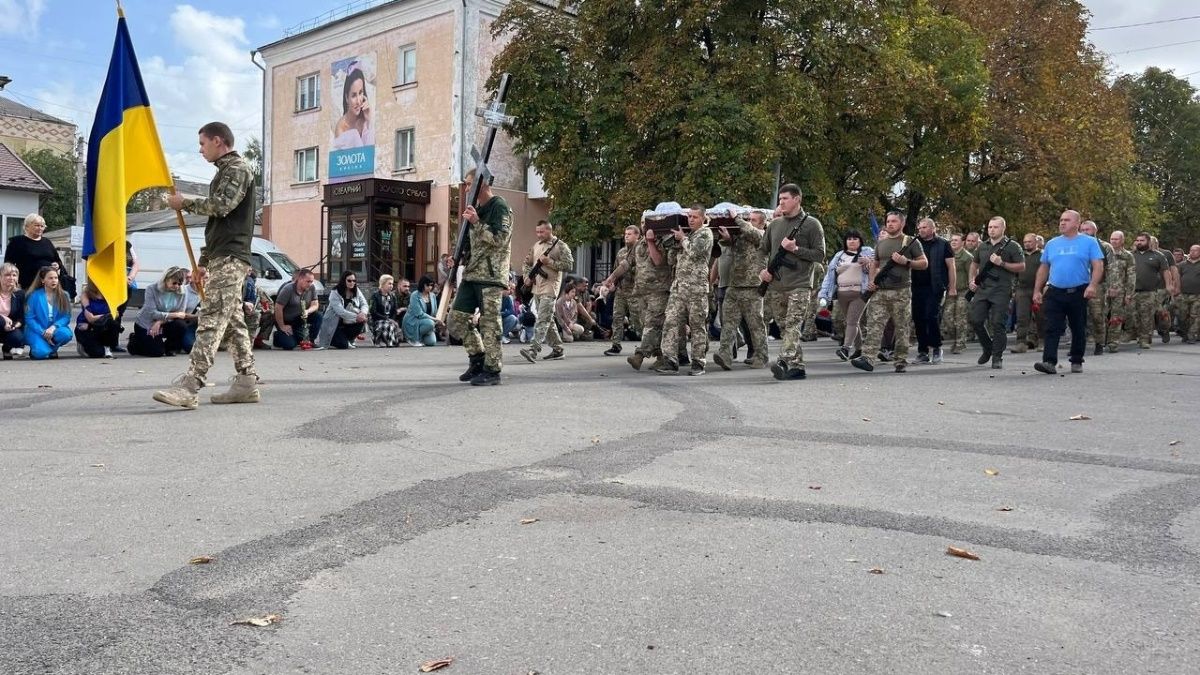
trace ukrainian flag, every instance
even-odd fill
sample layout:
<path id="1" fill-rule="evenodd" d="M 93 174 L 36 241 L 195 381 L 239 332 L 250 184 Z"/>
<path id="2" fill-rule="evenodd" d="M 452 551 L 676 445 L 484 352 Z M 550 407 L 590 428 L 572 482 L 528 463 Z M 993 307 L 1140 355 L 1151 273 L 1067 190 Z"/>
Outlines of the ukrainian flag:
<path id="1" fill-rule="evenodd" d="M 84 207 L 84 232 L 83 255 L 86 259 L 89 280 L 97 286 L 113 311 L 127 300 L 126 259 L 126 209 L 128 202 L 137 191 L 152 187 L 169 187 L 173 183 L 161 145 L 124 16 L 120 10 L 116 38 L 105 84 L 90 135 L 86 171 L 87 186 Z"/>

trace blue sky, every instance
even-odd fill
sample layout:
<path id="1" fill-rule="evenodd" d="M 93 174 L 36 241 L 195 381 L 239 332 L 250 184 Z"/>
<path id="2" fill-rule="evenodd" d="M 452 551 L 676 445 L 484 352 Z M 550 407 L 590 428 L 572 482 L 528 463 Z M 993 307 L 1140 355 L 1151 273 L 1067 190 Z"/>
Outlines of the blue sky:
<path id="1" fill-rule="evenodd" d="M 209 181 L 213 169 L 196 154 L 195 129 L 214 118 L 231 123 L 240 142 L 250 135 L 258 136 L 261 123 L 261 73 L 249 60 L 250 50 L 281 38 L 285 29 L 352 5 L 362 7 L 381 0 L 197 0 L 189 4 L 162 0 L 125 0 L 125 10 L 172 171 L 189 180 Z M 0 74 L 13 78 L 4 95 L 77 124 L 85 137 L 89 129 L 111 50 L 116 21 L 115 2 L 108 0 L 0 0 Z M 1092 32 L 1090 36 L 1097 46 L 1111 55 L 1117 71 L 1138 72 L 1150 65 L 1171 68 L 1200 88 L 1200 42 L 1172 47 L 1145 48 L 1199 39 L 1200 19 Z M 1200 2 L 1175 0 L 1085 0 L 1095 28 L 1168 20 L 1200 14 Z"/>

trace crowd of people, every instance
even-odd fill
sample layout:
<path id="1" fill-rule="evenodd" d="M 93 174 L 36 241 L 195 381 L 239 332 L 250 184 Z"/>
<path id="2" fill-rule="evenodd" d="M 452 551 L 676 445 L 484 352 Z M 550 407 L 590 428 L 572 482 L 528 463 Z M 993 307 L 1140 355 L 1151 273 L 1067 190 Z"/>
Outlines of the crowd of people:
<path id="1" fill-rule="evenodd" d="M 626 228 L 610 275 L 599 284 L 572 273 L 574 254 L 545 219 L 534 226 L 535 241 L 519 270 L 511 270 L 499 296 L 501 343 L 521 342 L 520 355 L 529 362 L 565 359 L 565 344 L 580 341 L 604 342 L 604 355 L 621 355 L 624 341 L 638 342 L 627 362 L 639 371 L 648 358 L 655 373 L 704 375 L 711 341 L 718 343 L 712 362 L 730 371 L 745 347 L 744 366 L 770 369 L 777 380 L 802 379 L 806 376 L 802 344 L 825 334 L 840 343 L 835 356 L 866 372 L 887 361 L 900 373 L 908 369 L 911 337 L 915 335 L 916 364 L 942 364 L 945 344 L 953 355 L 965 352 L 969 341 L 980 344 L 979 364 L 1002 369 L 1005 354 L 1043 349 L 1037 370 L 1056 373 L 1059 341 L 1069 331 L 1073 342 L 1068 355 L 1071 371 L 1081 372 L 1087 339 L 1097 355 L 1116 352 L 1129 343 L 1148 350 L 1155 334 L 1166 343 L 1176 334 L 1187 345 L 1200 340 L 1200 245 L 1166 252 L 1148 232 L 1131 237 L 1116 230 L 1103 242 L 1096 224 L 1069 210 L 1062 215 L 1059 237 L 1048 242 L 1031 232 L 1016 241 L 1003 217 L 992 218 L 982 236 L 976 232 L 939 234 L 937 223 L 927 217 L 917 224 L 915 236 L 905 235 L 903 214 L 888 213 L 882 231 L 870 238 L 853 228 L 841 234 L 838 251 L 826 256 L 823 225 L 803 210 L 800 189 L 789 185 L 780 190 L 780 205 L 770 220 L 764 210 L 742 209 L 714 227 L 700 204 L 687 209 L 687 223 L 665 233 L 651 222 Z M 31 214 L 22 241 L 14 241 L 0 273 L 0 337 L 4 358 L 53 359 L 73 338 L 80 356 L 111 359 L 116 352 L 158 358 L 192 351 L 202 297 L 189 269 L 173 267 L 147 288 L 129 332 L 122 325 L 123 306 L 114 309 L 91 283 L 81 291 L 73 324 L 72 292 L 64 288 L 59 255 L 41 235 L 45 223 Z M 254 349 L 300 350 L 353 349 L 367 340 L 381 348 L 463 342 L 438 318 L 439 294 L 451 272 L 449 256 L 441 256 L 437 280 L 425 275 L 413 283 L 384 274 L 364 293 L 355 272 L 343 271 L 323 308 L 315 291 L 313 271 L 302 269 L 272 298 L 258 286 L 252 269 L 245 280 L 241 300 Z M 484 309 L 476 305 L 467 318 L 476 330 Z M 781 341 L 774 360 L 767 342 Z M 777 251 L 780 265 L 767 269 Z"/>

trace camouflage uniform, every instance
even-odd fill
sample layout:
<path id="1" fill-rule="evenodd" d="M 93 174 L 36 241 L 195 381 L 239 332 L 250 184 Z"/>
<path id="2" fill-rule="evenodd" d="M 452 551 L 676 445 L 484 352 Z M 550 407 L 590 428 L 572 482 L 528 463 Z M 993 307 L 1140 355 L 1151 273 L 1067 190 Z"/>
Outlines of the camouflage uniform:
<path id="1" fill-rule="evenodd" d="M 1018 275 L 1013 293 L 1016 325 L 1016 341 L 1018 345 L 1024 344 L 1028 348 L 1035 348 L 1043 334 L 1043 324 L 1039 313 L 1035 314 L 1032 299 L 1037 271 L 1041 263 L 1042 251 L 1036 251 L 1032 253 L 1023 253 L 1026 266 L 1024 271 Z"/>
<path id="2" fill-rule="evenodd" d="M 810 310 L 804 321 L 804 325 L 802 333 L 802 339 L 809 341 L 815 341 L 818 337 L 816 323 L 817 315 L 820 310 L 820 305 L 817 298 L 821 283 L 825 276 L 826 266 L 822 263 L 813 263 L 813 286 L 810 296 L 809 304 Z"/>
<path id="3" fill-rule="evenodd" d="M 750 332 L 746 337 L 753 351 L 753 367 L 763 367 L 767 362 L 766 330 L 763 314 L 763 299 L 758 293 L 759 275 L 766 265 L 766 258 L 761 251 L 760 246 L 764 232 L 739 219 L 738 224 L 740 231 L 735 235 L 731 232 L 732 243 L 724 246 L 722 255 L 731 256 L 732 260 L 729 282 L 721 308 L 721 338 L 718 354 L 725 363 L 732 363 L 737 334 L 737 328 L 744 319 Z"/>
<path id="4" fill-rule="evenodd" d="M 1135 272 L 1133 254 L 1125 249 L 1113 251 L 1112 255 L 1106 258 L 1105 279 L 1105 303 L 1102 310 L 1108 319 L 1106 345 L 1109 352 L 1118 352 L 1122 331 L 1129 323 L 1127 315 L 1135 290 Z"/>
<path id="5" fill-rule="evenodd" d="M 690 329 L 692 371 L 704 370 L 709 339 L 707 328 L 709 289 L 709 264 L 713 246 L 713 230 L 707 227 L 701 227 L 686 235 L 677 251 L 672 251 L 675 258 L 675 277 L 671 287 L 665 314 L 662 344 L 668 348 L 664 353 L 664 360 L 674 364 L 677 355 L 671 347 L 681 345 L 685 325 Z"/>
<path id="6" fill-rule="evenodd" d="M 1181 293 L 1177 298 L 1177 304 L 1179 311 L 1179 325 L 1184 337 L 1185 341 L 1195 341 L 1200 339 L 1200 260 L 1194 261 L 1190 258 L 1185 258 L 1183 262 L 1178 265 Z"/>
<path id="7" fill-rule="evenodd" d="M 642 341 L 634 353 L 643 357 L 657 356 L 661 354 L 661 341 L 669 288 L 671 284 L 672 270 L 668 260 L 668 253 L 658 245 L 663 257 L 662 265 L 655 266 L 650 258 L 649 249 L 650 244 L 643 238 L 638 241 L 634 248 L 631 267 L 635 273 L 634 294 L 639 303 L 642 319 Z"/>
<path id="8" fill-rule="evenodd" d="M 1131 331 L 1141 347 L 1149 347 L 1152 335 L 1155 329 L 1156 314 L 1161 306 L 1161 297 L 1158 287 L 1165 284 L 1161 274 L 1167 269 L 1165 258 L 1155 251 L 1147 250 L 1133 252 L 1135 271 L 1135 291 L 1133 297 L 1133 326 Z"/>
<path id="9" fill-rule="evenodd" d="M 880 280 L 880 284 L 867 303 L 860 323 L 863 343 L 861 359 L 872 366 L 882 345 L 884 333 L 890 320 L 894 326 L 894 351 L 893 362 L 897 370 L 906 368 L 912 324 L 912 306 L 909 267 L 893 266 L 886 277 Z M 892 252 L 898 251 L 911 262 L 925 257 L 923 249 L 915 237 L 903 236 L 899 242 L 894 242 L 895 237 L 884 237 L 882 232 L 876 247 L 876 261 L 880 269 L 887 264 Z"/>
<path id="10" fill-rule="evenodd" d="M 533 285 L 531 302 L 536 319 L 534 330 L 534 337 L 525 351 L 535 356 L 539 353 L 542 343 L 546 344 L 554 351 L 562 351 L 563 341 L 556 325 L 554 307 L 564 271 L 574 267 L 574 256 L 568 244 L 556 240 L 544 243 L 535 241 L 524 261 L 522 276 L 529 277 L 537 260 L 544 255 L 553 261 L 553 269 L 543 268 L 547 276 L 536 279 Z"/>
<path id="11" fill-rule="evenodd" d="M 956 295 L 952 296 L 948 294 L 943 302 L 942 311 L 942 326 L 946 333 L 946 340 L 952 343 L 952 353 L 959 353 L 964 351 L 969 330 L 968 305 L 965 296 L 969 289 L 970 279 L 969 272 L 972 255 L 963 248 L 954 255 L 956 270 Z"/>
<path id="12" fill-rule="evenodd" d="M 1108 301 L 1107 293 L 1108 281 L 1114 261 L 1115 249 L 1107 242 L 1098 239 L 1104 258 L 1105 271 L 1094 297 L 1087 301 L 1087 318 L 1088 332 L 1092 340 L 1096 345 L 1101 346 L 1105 344 L 1108 331 L 1108 312 L 1111 305 Z"/>
<path id="13" fill-rule="evenodd" d="M 500 311 L 503 289 L 507 286 L 511 251 L 512 212 L 505 199 L 494 195 L 486 204 L 477 207 L 478 219 L 469 229 L 470 255 L 463 271 L 462 282 L 454 299 L 448 323 L 449 334 L 462 340 L 468 356 L 474 359 L 483 354 L 483 370 L 498 374 L 502 368 L 501 344 L 502 322 Z M 471 319 L 476 308 L 481 312 L 477 328 L 471 324 Z"/>
<path id="14" fill-rule="evenodd" d="M 634 295 L 636 272 L 631 266 L 627 265 L 627 272 L 617 281 L 610 299 L 612 304 L 611 343 L 613 347 L 620 347 L 624 331 L 624 319 L 628 316 L 629 326 L 635 333 L 640 333 L 640 314 L 637 300 Z M 631 258 L 633 247 L 623 246 L 616 254 L 614 262 L 614 269 Z"/>
<path id="15" fill-rule="evenodd" d="M 780 243 L 798 226 L 795 237 L 798 250 L 787 253 L 769 286 L 764 302 L 780 327 L 782 340 L 779 367 L 786 371 L 805 368 L 803 351 L 800 345 L 803 322 L 812 316 L 813 281 L 812 266 L 825 260 L 824 230 L 820 221 L 801 210 L 795 217 L 778 217 L 768 224 L 760 245 L 760 252 L 770 260 L 780 248 Z"/>

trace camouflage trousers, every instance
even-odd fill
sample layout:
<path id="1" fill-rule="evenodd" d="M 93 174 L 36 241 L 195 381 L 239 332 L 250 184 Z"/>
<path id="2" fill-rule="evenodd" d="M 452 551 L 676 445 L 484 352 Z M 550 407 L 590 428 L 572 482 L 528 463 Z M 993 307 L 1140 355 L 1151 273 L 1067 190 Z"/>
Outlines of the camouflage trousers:
<path id="1" fill-rule="evenodd" d="M 1032 296 L 1033 290 L 1017 288 L 1014 292 L 1016 328 L 1016 343 L 1023 343 L 1035 346 L 1044 334 L 1044 325 L 1039 312 L 1036 316 L 1033 309 Z"/>
<path id="2" fill-rule="evenodd" d="M 640 315 L 638 299 L 634 296 L 630 290 L 619 290 L 614 293 L 612 301 L 612 320 L 611 324 L 612 336 L 612 345 L 619 346 L 622 340 L 624 320 L 627 316 L 629 327 L 636 333 L 640 333 Z"/>
<path id="3" fill-rule="evenodd" d="M 225 256 L 210 261 L 203 302 L 199 313 L 195 341 L 192 349 L 187 373 L 203 383 L 221 345 L 227 342 L 237 373 L 243 375 L 255 374 L 254 361 L 242 298 L 246 276 L 250 268 L 249 264 L 236 258 Z"/>
<path id="4" fill-rule="evenodd" d="M 965 297 L 965 291 L 960 291 L 954 296 L 947 295 L 943 301 L 941 325 L 945 341 L 950 342 L 953 348 L 964 349 L 970 328 L 968 316 L 968 304 Z"/>
<path id="5" fill-rule="evenodd" d="M 1134 293 L 1132 305 L 1132 325 L 1130 332 L 1139 344 L 1150 344 L 1153 333 L 1155 329 L 1156 314 L 1160 307 L 1158 291 L 1142 291 Z"/>
<path id="6" fill-rule="evenodd" d="M 1111 304 L 1107 295 L 1107 289 L 1101 284 L 1096 295 L 1087 301 L 1087 323 L 1089 336 L 1094 343 L 1103 345 L 1108 343 L 1106 337 L 1111 333 L 1108 325 L 1109 318 L 1108 313 Z"/>
<path id="7" fill-rule="evenodd" d="M 781 332 L 782 344 L 779 359 L 787 368 L 805 368 L 803 353 L 801 346 L 802 325 L 806 320 L 812 321 L 812 298 L 811 289 L 803 288 L 790 291 L 768 290 L 764 304 L 770 307 Z"/>
<path id="8" fill-rule="evenodd" d="M 890 319 L 894 326 L 894 364 L 906 364 L 912 327 L 911 306 L 911 289 L 907 287 L 896 289 L 878 289 L 866 305 L 860 328 L 863 335 L 863 357 L 873 364 L 881 346 L 884 332 Z"/>
<path id="9" fill-rule="evenodd" d="M 818 336 L 816 325 L 817 314 L 820 310 L 820 306 L 817 297 L 817 291 L 815 288 L 810 294 L 810 298 L 809 305 L 810 309 L 808 314 L 805 318 L 802 333 L 802 337 L 808 340 L 815 340 Z"/>
<path id="10" fill-rule="evenodd" d="M 543 343 L 553 350 L 562 349 L 563 341 L 555 321 L 554 311 L 555 297 L 550 295 L 535 295 L 532 299 L 533 308 L 537 318 L 534 328 L 534 336 L 528 347 L 536 355 L 540 350 Z"/>
<path id="11" fill-rule="evenodd" d="M 676 346 L 668 351 L 664 351 L 665 357 L 673 360 L 678 357 L 677 350 L 682 345 L 684 327 L 688 327 L 691 350 L 691 360 L 693 369 L 705 367 L 709 338 L 707 327 L 709 293 L 690 293 L 677 291 L 670 294 L 665 313 L 662 344 L 667 347 Z"/>
<path id="12" fill-rule="evenodd" d="M 1200 294 L 1182 294 L 1176 297 L 1176 302 L 1178 310 L 1179 326 L 1186 340 L 1200 340 Z"/>
<path id="13" fill-rule="evenodd" d="M 644 356 L 656 356 L 661 353 L 661 342 L 663 335 L 664 322 L 669 293 L 655 291 L 643 294 L 640 298 L 643 323 L 642 342 L 636 351 Z M 675 351 L 679 348 L 676 343 L 670 351 Z"/>
<path id="14" fill-rule="evenodd" d="M 450 312 L 447 325 L 451 336 L 461 339 L 468 356 L 485 355 L 484 366 L 487 371 L 500 372 L 502 368 L 501 339 L 503 330 L 501 313 L 502 287 L 486 285 L 470 282 L 463 282 L 459 288 Z M 477 326 L 472 325 L 471 319 L 477 307 L 481 314 Z"/>
<path id="15" fill-rule="evenodd" d="M 763 318 L 763 300 L 754 287 L 743 288 L 730 286 L 726 291 L 721 307 L 721 322 L 722 326 L 719 352 L 727 361 L 731 361 L 737 338 L 737 328 L 744 319 L 749 329 L 749 333 L 746 337 L 753 351 L 755 363 L 766 365 L 768 357 L 768 351 L 766 343 L 766 325 Z"/>

